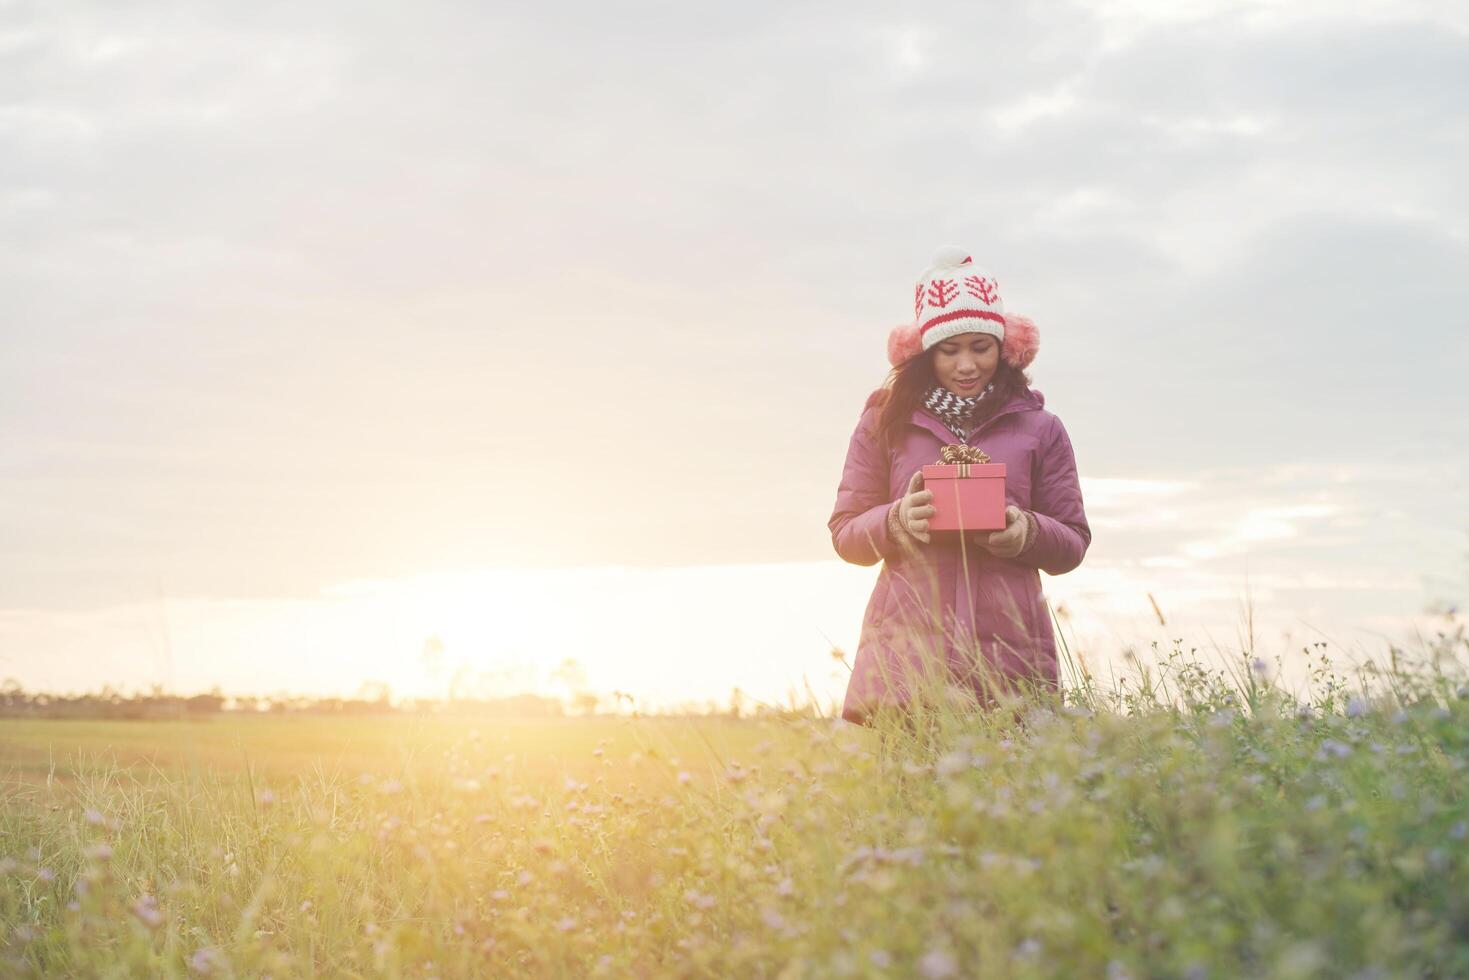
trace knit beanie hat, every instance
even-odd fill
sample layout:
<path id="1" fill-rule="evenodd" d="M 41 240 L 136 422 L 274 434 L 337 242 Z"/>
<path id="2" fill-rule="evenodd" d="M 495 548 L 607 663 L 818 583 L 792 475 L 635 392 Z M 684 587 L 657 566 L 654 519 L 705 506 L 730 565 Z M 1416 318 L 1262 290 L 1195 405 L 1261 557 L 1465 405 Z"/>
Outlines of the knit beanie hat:
<path id="1" fill-rule="evenodd" d="M 891 365 L 897 366 L 948 338 L 968 332 L 989 333 L 1001 342 L 1001 358 L 1019 370 L 1033 361 L 1038 349 L 1038 332 L 1033 322 L 1022 316 L 1006 313 L 994 277 L 973 263 L 971 256 L 963 248 L 947 247 L 936 251 L 930 266 L 917 281 L 914 291 L 914 322 L 893 328 L 888 341 L 888 354 Z"/>

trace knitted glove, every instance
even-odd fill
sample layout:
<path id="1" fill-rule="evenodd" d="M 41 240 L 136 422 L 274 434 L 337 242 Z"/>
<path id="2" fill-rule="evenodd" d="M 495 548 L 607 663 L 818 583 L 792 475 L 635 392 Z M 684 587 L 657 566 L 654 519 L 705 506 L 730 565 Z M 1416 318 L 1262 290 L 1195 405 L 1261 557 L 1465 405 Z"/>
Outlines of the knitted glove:
<path id="1" fill-rule="evenodd" d="M 929 543 L 930 539 L 928 521 L 937 510 L 932 506 L 933 492 L 922 488 L 922 470 L 914 472 L 906 492 L 889 511 L 889 529 L 893 530 L 895 523 L 901 537 L 911 542 Z"/>
<path id="2" fill-rule="evenodd" d="M 1032 514 L 1013 505 L 1006 507 L 1006 525 L 1005 530 L 976 535 L 975 543 L 988 550 L 997 557 L 1006 558 L 1014 558 L 1023 552 L 1035 539 L 1037 524 Z"/>
<path id="3" fill-rule="evenodd" d="M 892 503 L 887 515 L 887 526 L 890 537 L 896 542 L 906 545 L 911 543 L 912 539 L 902 524 L 900 516 L 901 499 Z"/>

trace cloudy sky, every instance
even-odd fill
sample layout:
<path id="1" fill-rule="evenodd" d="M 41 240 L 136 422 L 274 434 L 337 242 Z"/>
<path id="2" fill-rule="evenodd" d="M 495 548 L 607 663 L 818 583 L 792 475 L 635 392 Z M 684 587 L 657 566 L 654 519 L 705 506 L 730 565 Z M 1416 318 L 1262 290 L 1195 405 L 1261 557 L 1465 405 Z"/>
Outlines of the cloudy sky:
<path id="1" fill-rule="evenodd" d="M 783 687 L 794 677 L 828 675 L 827 645 L 852 643 L 872 573 L 836 561 L 825 529 L 848 438 L 865 396 L 885 374 L 884 341 L 935 247 L 958 243 L 998 275 L 1008 308 L 1032 315 L 1043 333 L 1034 382 L 1072 434 L 1095 540 L 1083 569 L 1045 584 L 1090 633 L 1120 643 L 1140 639 L 1151 593 L 1177 622 L 1217 630 L 1248 590 L 1277 630 L 1401 632 L 1432 602 L 1469 599 L 1469 58 L 1469 12 L 1458 2 L 1117 2 L 1005 4 L 391 4 L 0 3 L 0 675 L 71 690 L 107 683 L 351 690 L 374 675 L 413 687 L 423 635 L 441 633 L 460 668 L 504 672 L 576 654 L 605 689 L 642 677 L 664 697 Z M 515 618 L 531 608 L 583 630 L 578 640 Z"/>

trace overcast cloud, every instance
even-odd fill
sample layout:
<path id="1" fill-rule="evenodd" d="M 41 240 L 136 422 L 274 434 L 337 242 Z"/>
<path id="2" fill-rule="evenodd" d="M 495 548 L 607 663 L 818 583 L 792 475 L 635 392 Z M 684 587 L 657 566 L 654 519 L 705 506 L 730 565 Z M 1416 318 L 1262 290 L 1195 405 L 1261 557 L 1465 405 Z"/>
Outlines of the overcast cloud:
<path id="1" fill-rule="evenodd" d="M 1396 610 L 1460 588 L 1469 511 L 1469 238 L 1469 26 L 1461 4 L 1158 3 L 892 4 L 10 4 L 0 13 L 0 609 L 82 610 L 149 597 L 308 597 L 338 582 L 480 566 L 720 564 L 831 559 L 825 524 L 852 424 L 885 370 L 884 339 L 936 245 L 960 243 L 999 276 L 1008 307 L 1034 316 L 1043 334 L 1034 383 L 1068 427 L 1083 475 L 1097 486 L 1182 486 L 1181 524 L 1126 511 L 1097 522 L 1096 567 L 1231 576 L 1265 539 L 1282 574 L 1391 582 Z M 594 488 L 564 478 L 579 465 Z"/>

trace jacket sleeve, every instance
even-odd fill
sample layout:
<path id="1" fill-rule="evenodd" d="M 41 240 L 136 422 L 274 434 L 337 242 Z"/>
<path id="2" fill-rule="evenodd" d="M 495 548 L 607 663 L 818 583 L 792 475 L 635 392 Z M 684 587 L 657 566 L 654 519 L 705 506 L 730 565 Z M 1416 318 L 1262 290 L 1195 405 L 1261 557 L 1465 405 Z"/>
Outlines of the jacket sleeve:
<path id="1" fill-rule="evenodd" d="M 851 438 L 833 512 L 829 521 L 834 549 L 844 561 L 869 567 L 881 560 L 898 557 L 902 546 L 890 536 L 886 513 L 893 502 L 889 497 L 890 474 L 885 454 L 880 451 L 869 423 L 875 423 L 876 410 L 866 409 Z"/>
<path id="2" fill-rule="evenodd" d="M 1015 560 L 1023 564 L 1037 567 L 1051 575 L 1065 574 L 1079 566 L 1090 544 L 1091 532 L 1085 515 L 1073 449 L 1066 431 L 1059 418 L 1055 418 L 1049 440 L 1037 455 L 1036 469 L 1032 479 L 1032 512 L 1037 524 L 1034 538 Z"/>

